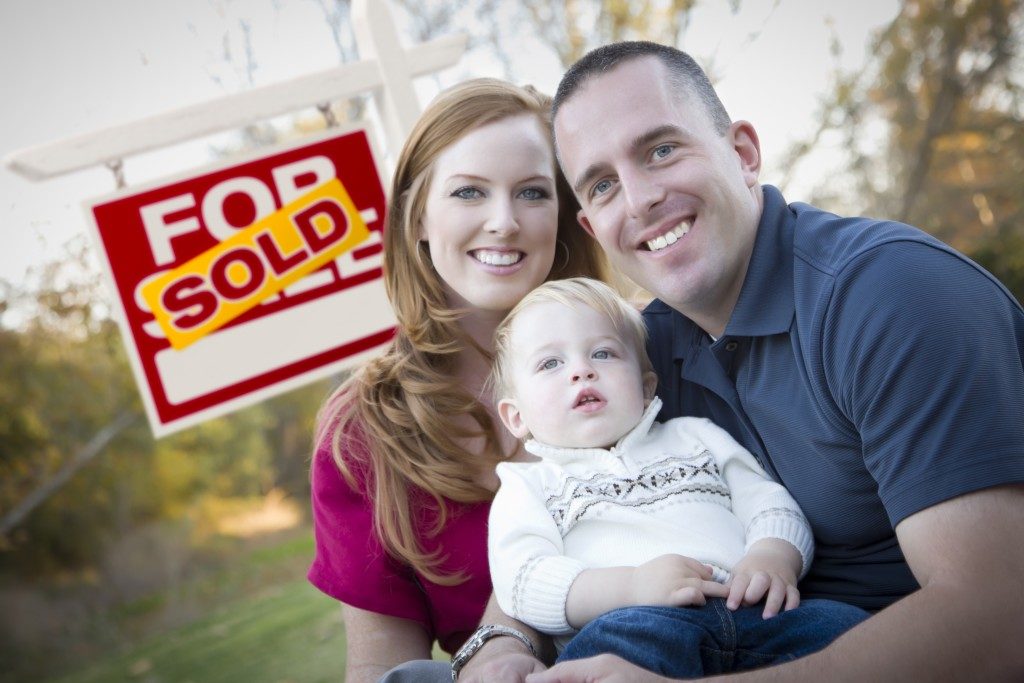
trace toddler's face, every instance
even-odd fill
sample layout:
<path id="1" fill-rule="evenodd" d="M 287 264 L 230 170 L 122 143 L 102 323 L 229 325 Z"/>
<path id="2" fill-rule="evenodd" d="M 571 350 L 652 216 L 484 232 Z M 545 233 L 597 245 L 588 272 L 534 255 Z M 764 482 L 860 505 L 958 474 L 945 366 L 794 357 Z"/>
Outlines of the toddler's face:
<path id="1" fill-rule="evenodd" d="M 499 414 L 512 433 L 521 438 L 527 434 L 547 444 L 564 447 L 608 447 L 614 444 L 640 421 L 645 407 L 643 379 L 636 351 L 625 343 L 607 316 L 583 304 L 566 305 L 553 302 L 543 302 L 532 305 L 520 312 L 512 324 L 510 338 L 512 380 L 515 396 L 499 401 Z"/>

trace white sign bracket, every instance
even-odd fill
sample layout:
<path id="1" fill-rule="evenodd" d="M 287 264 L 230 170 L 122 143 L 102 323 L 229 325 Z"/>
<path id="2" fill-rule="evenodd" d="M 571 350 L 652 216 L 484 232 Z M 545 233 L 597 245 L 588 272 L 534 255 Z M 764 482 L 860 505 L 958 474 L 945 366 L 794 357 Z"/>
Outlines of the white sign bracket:
<path id="1" fill-rule="evenodd" d="M 387 3 L 382 0 L 353 0 L 351 16 L 362 60 L 279 83 L 260 87 L 120 125 L 12 152 L 2 160 L 9 169 L 31 180 L 40 181 L 227 130 L 243 127 L 254 122 L 369 91 L 373 93 L 383 119 L 390 150 L 398 148 L 420 113 L 411 78 L 432 73 L 456 64 L 465 51 L 468 39 L 465 34 L 450 35 L 405 49 L 401 47 Z"/>

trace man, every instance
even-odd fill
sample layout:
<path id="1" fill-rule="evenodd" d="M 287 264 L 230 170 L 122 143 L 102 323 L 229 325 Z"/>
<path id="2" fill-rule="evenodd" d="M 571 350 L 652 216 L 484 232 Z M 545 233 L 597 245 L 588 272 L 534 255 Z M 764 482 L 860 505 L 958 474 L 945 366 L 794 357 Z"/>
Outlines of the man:
<path id="1" fill-rule="evenodd" d="M 1024 485 L 1024 310 L 996 280 L 952 249 L 907 225 L 863 219 L 841 219 L 804 204 L 788 205 L 777 189 L 758 184 L 761 160 L 757 131 L 746 121 L 732 122 L 703 72 L 684 52 L 649 43 L 622 43 L 597 49 L 568 70 L 555 97 L 554 134 L 562 168 L 581 203 L 580 224 L 598 240 L 618 269 L 659 297 L 645 312 L 665 419 L 685 414 L 706 416 L 727 429 L 789 489 L 813 525 L 817 542 L 817 558 L 801 588 L 802 596 L 839 599 L 878 612 L 829 646 L 801 660 L 744 675 L 765 680 L 1023 680 L 1024 671 Z M 561 664 L 529 681 L 641 680 L 646 672 L 608 656 Z"/>

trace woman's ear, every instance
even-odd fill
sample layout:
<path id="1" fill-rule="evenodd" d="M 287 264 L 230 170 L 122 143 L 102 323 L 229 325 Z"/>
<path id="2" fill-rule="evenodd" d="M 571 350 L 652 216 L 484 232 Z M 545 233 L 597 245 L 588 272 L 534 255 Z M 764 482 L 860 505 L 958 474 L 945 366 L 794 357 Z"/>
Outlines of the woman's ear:
<path id="1" fill-rule="evenodd" d="M 506 399 L 499 400 L 497 406 L 499 416 L 506 427 L 512 435 L 519 439 L 523 439 L 528 436 L 529 431 L 524 422 L 514 399 Z"/>

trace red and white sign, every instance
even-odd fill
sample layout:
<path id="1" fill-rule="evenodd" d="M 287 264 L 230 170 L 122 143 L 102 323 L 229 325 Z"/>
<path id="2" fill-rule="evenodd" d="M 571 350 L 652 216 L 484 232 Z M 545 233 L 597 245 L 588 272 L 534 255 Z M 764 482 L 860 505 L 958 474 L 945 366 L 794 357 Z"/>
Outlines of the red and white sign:
<path id="1" fill-rule="evenodd" d="M 363 130 L 329 133 L 207 169 L 198 175 L 155 183 L 87 202 L 86 206 L 120 305 L 122 332 L 154 433 L 162 436 L 297 387 L 364 361 L 392 338 L 395 321 L 382 284 L 381 259 L 385 196 L 368 137 Z M 258 303 L 244 302 L 244 311 L 173 347 L 151 308 L 155 300 L 151 292 L 180 272 L 172 302 L 180 316 L 224 309 L 239 292 L 257 291 Z M 258 273 L 303 272 L 315 267 L 313 247 L 345 233 L 344 252 L 333 261 L 301 277 L 281 279 L 281 287 L 260 290 L 250 285 Z M 199 275 L 207 262 L 212 262 L 219 287 L 209 286 Z M 304 205 L 312 217 L 297 228 L 287 220 L 299 216 Z M 339 207 L 317 215 L 317 206 Z"/>

